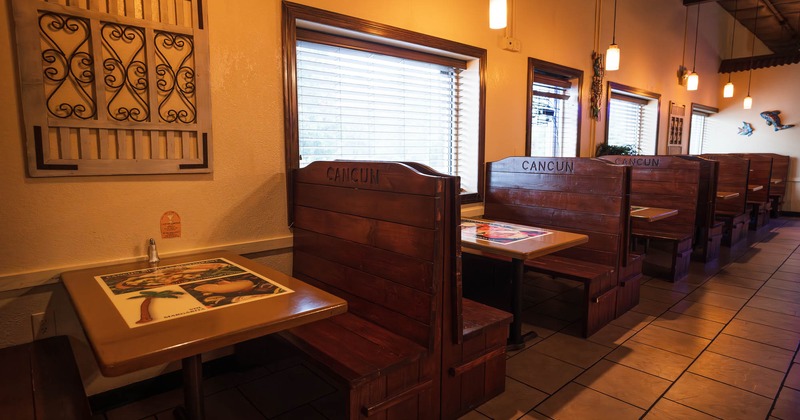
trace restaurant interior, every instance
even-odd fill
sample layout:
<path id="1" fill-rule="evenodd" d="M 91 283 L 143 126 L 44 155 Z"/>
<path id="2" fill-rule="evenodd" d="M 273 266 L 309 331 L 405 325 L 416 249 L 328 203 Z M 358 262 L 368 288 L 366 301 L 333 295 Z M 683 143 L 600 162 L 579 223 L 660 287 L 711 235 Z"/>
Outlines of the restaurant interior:
<path id="1" fill-rule="evenodd" d="M 0 410 L 13 418 L 170 419 L 461 418 L 465 419 L 800 418 L 800 0 L 237 0 L 0 0 L 0 180 L 0 356 Z"/>

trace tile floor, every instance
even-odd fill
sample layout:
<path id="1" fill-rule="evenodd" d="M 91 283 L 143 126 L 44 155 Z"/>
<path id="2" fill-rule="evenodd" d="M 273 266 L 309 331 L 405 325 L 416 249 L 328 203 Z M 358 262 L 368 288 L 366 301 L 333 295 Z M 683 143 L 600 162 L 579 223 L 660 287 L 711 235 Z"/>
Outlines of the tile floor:
<path id="1" fill-rule="evenodd" d="M 646 277 L 641 287 L 641 303 L 588 339 L 579 338 L 578 316 L 574 303 L 582 294 L 576 283 L 558 279 L 528 278 L 526 296 L 525 328 L 536 330 L 540 337 L 528 342 L 525 349 L 508 354 L 506 392 L 465 415 L 462 419 L 639 419 L 693 419 L 714 418 L 737 419 L 800 419 L 800 234 L 800 218 L 777 219 L 757 234 L 750 232 L 749 244 L 730 249 L 725 246 L 718 263 L 704 265 L 693 261 L 689 278 L 677 284 Z M 249 369 L 235 369 L 205 380 L 207 418 L 213 419 L 321 419 L 337 417 L 329 402 L 336 391 L 323 376 L 291 356 L 274 363 L 263 363 Z M 95 419 L 173 419 L 172 408 L 180 403 L 181 391 L 176 389 L 138 400 L 122 407 L 97 409 Z"/>

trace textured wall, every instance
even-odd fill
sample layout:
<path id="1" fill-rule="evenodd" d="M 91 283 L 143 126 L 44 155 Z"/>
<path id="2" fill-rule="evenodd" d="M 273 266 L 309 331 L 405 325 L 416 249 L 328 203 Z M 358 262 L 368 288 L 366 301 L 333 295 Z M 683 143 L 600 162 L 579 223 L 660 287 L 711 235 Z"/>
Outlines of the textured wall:
<path id="1" fill-rule="evenodd" d="M 22 119 L 10 0 L 0 1 L 0 187 L 0 292 L 0 346 L 31 340 L 29 314 L 47 309 L 57 311 L 58 331 L 83 340 L 79 324 L 60 284 L 33 285 L 56 282 L 59 271 L 144 257 L 147 237 L 158 238 L 159 218 L 165 211 L 177 211 L 182 218 L 183 237 L 157 241 L 161 256 L 222 247 L 245 253 L 289 247 L 291 232 L 286 225 L 280 0 L 206 0 L 209 18 L 215 173 L 207 175 L 98 177 L 33 179 L 26 176 Z M 499 48 L 504 31 L 488 30 L 488 0 L 298 0 L 298 2 L 488 49 L 486 137 L 486 160 L 490 161 L 524 153 L 527 57 L 533 57 L 581 69 L 585 71 L 582 131 L 582 155 L 590 154 L 588 100 L 594 32 L 594 1 L 580 0 L 545 2 L 516 1 L 513 35 L 521 41 L 521 52 L 508 52 Z M 662 110 L 669 100 L 688 105 L 693 101 L 717 107 L 720 94 L 701 81 L 701 91 L 689 94 L 676 83 L 675 71 L 682 58 L 684 10 L 680 0 L 658 1 L 621 2 L 617 20 L 617 41 L 622 51 L 622 70 L 608 74 L 606 79 L 662 94 Z M 717 4 L 704 5 L 697 69 L 709 82 L 718 65 L 724 33 L 716 28 L 721 15 Z M 126 378 L 104 379 L 97 373 L 84 340 L 78 350 L 85 382 L 91 394 L 165 370 L 161 366 Z M 613 1 L 604 1 L 599 46 L 604 52 L 610 42 Z M 290 254 L 277 252 L 261 260 L 284 271 L 290 270 Z M 660 150 L 664 151 L 665 115 L 662 111 Z M 603 140 L 605 117 L 597 124 L 598 142 Z"/>

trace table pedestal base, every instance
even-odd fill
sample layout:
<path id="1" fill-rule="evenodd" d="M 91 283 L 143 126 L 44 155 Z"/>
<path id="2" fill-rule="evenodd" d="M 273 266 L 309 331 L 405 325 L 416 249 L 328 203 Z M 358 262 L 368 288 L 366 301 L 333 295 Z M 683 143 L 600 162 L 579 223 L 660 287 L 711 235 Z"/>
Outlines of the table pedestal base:
<path id="1" fill-rule="evenodd" d="M 511 304 L 513 319 L 510 328 L 507 350 L 518 350 L 524 348 L 526 340 L 534 338 L 539 335 L 535 332 L 531 331 L 522 335 L 521 331 L 522 323 L 521 315 L 523 303 L 524 260 L 513 258 L 512 261 L 514 273 L 512 279 L 512 300 Z"/>

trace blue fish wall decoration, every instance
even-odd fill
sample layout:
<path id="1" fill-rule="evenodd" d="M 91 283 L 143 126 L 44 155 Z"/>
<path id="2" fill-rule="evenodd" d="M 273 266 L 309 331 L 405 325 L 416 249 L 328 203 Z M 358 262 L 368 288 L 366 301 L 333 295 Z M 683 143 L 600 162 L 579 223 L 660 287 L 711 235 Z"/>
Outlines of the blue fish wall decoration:
<path id="1" fill-rule="evenodd" d="M 760 113 L 760 116 L 765 119 L 767 126 L 774 126 L 774 131 L 778 131 L 796 126 L 794 124 L 782 125 L 779 115 L 781 111 L 775 110 L 772 111 L 765 111 Z"/>

